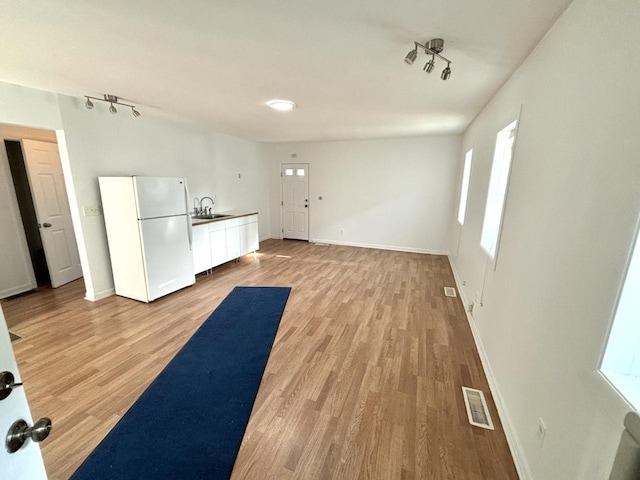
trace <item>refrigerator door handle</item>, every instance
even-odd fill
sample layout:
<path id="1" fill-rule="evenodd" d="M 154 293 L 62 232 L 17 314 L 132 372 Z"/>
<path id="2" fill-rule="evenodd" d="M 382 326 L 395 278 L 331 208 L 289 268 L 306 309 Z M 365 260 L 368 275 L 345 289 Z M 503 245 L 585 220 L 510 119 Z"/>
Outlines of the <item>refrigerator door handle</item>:
<path id="1" fill-rule="evenodd" d="M 192 252 L 193 249 L 192 247 L 193 241 L 192 224 L 190 215 L 189 214 L 189 193 L 186 178 L 184 178 L 185 205 L 186 210 L 187 214 L 188 232 L 189 243 L 189 247 Z"/>

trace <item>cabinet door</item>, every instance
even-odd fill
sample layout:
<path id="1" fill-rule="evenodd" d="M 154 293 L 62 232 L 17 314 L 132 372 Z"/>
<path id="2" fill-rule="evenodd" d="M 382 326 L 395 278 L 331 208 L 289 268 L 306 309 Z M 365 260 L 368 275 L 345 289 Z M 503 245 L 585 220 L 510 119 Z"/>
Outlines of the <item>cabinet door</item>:
<path id="1" fill-rule="evenodd" d="M 258 223 L 248 223 L 240 227 L 240 231 L 241 251 L 243 255 L 258 250 L 259 246 Z"/>
<path id="2" fill-rule="evenodd" d="M 232 226 L 234 227 L 229 227 L 225 230 L 226 234 L 227 260 L 235 259 L 241 256 L 240 233 L 240 226 Z"/>
<path id="3" fill-rule="evenodd" d="M 208 226 L 206 225 L 198 225 L 193 227 L 192 252 L 193 256 L 194 272 L 197 274 L 206 270 L 212 267 L 211 258 L 211 253 L 209 245 L 209 235 Z"/>
<path id="4" fill-rule="evenodd" d="M 209 232 L 210 246 L 210 250 L 212 265 L 214 267 L 222 264 L 227 261 L 227 249 L 226 234 L 224 229 Z"/>

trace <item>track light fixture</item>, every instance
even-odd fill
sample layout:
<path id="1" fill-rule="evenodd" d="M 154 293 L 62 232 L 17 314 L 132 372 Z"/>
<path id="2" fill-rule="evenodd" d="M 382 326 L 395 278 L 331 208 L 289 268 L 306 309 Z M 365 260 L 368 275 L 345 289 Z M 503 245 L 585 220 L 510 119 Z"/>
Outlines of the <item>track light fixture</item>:
<path id="1" fill-rule="evenodd" d="M 115 105 L 123 106 L 131 108 L 133 116 L 137 118 L 142 115 L 141 114 L 134 105 L 123 103 L 119 101 L 117 96 L 105 94 L 102 98 L 94 97 L 90 96 L 86 96 L 85 107 L 88 109 L 94 109 L 94 104 L 91 100 L 95 100 L 108 103 L 110 104 L 109 111 L 112 115 L 117 113 L 117 109 Z"/>
<path id="2" fill-rule="evenodd" d="M 439 38 L 438 38 L 427 41 L 424 45 L 414 41 L 414 49 L 410 51 L 405 58 L 405 62 L 410 65 L 413 64 L 417 57 L 419 47 L 427 54 L 432 56 L 430 60 L 424 65 L 423 70 L 428 74 L 432 72 L 435 66 L 435 57 L 436 57 L 447 62 L 447 66 L 443 71 L 441 75 L 441 80 L 448 80 L 451 75 L 450 60 L 440 55 L 444 47 L 444 40 Z"/>

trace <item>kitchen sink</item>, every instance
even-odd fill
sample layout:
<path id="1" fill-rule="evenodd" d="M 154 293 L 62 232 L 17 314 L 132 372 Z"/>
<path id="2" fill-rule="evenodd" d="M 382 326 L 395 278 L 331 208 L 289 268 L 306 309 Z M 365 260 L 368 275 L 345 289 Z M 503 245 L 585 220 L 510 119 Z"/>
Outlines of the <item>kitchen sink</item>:
<path id="1" fill-rule="evenodd" d="M 204 215 L 196 215 L 192 217 L 193 219 L 197 220 L 214 219 L 223 218 L 231 216 L 232 215 L 218 214 L 208 214 Z"/>

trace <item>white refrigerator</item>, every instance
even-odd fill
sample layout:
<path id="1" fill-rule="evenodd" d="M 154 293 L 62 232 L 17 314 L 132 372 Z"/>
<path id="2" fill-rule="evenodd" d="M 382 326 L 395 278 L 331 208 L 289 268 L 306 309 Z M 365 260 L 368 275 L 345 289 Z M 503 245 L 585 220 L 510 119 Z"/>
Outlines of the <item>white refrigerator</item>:
<path id="1" fill-rule="evenodd" d="M 190 218 L 188 214 L 188 195 L 185 178 L 134 177 L 98 177 L 116 294 L 145 302 L 149 302 L 195 283 L 192 252 L 192 234 Z"/>

